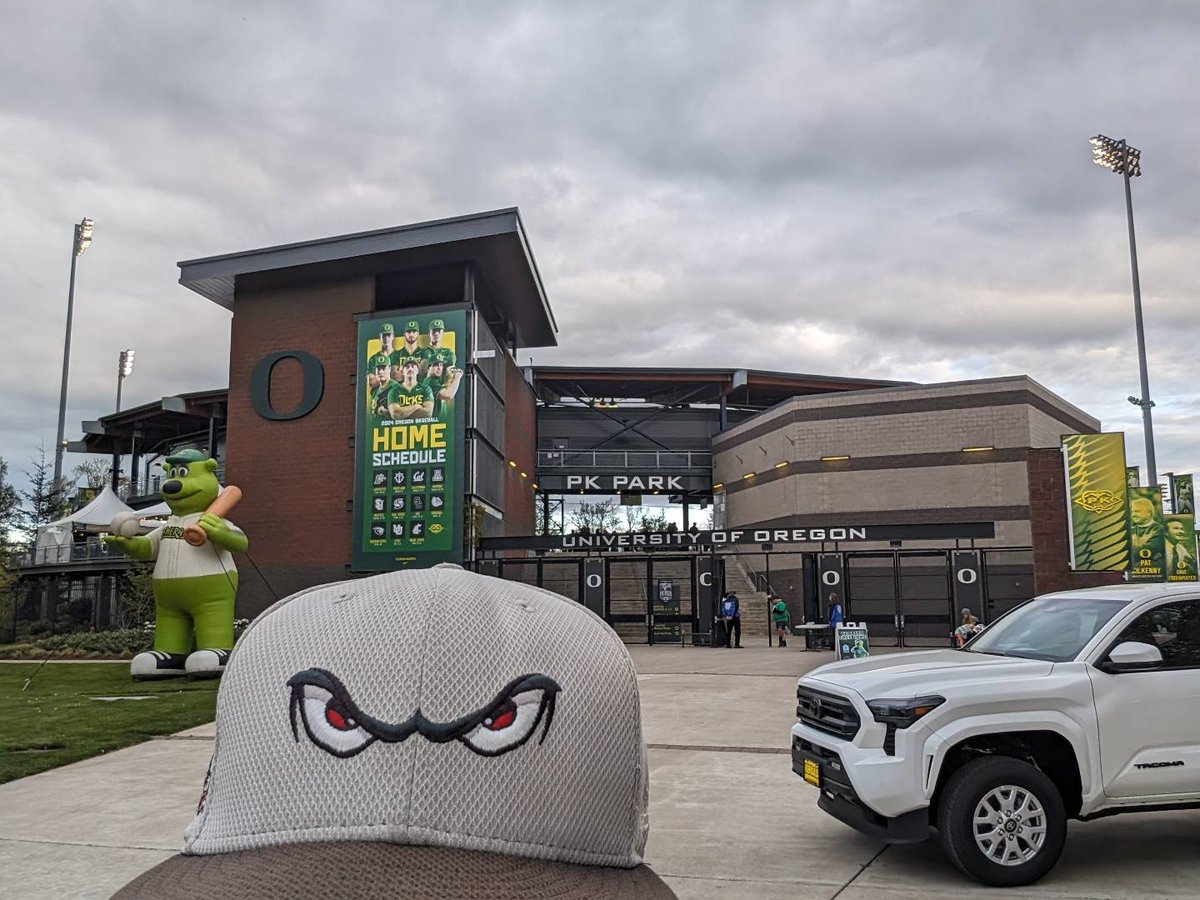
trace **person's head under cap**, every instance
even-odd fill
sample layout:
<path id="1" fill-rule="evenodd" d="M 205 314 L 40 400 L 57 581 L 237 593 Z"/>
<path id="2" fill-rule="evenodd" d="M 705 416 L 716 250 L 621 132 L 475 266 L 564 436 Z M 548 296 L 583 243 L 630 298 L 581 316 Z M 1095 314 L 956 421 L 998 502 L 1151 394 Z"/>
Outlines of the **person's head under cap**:
<path id="1" fill-rule="evenodd" d="M 371 358 L 371 366 L 377 376 L 384 380 L 390 378 L 391 359 L 388 355 L 380 353 Z"/>
<path id="2" fill-rule="evenodd" d="M 443 565 L 318 587 L 282 600 L 263 613 L 242 636 L 231 655 L 217 698 L 217 739 L 195 819 L 185 832 L 183 851 L 119 890 L 117 898 L 419 898 L 465 900 L 671 898 L 675 894 L 641 862 L 648 831 L 648 774 L 636 679 L 627 651 L 615 633 L 586 607 L 544 590 Z M 475 627 L 461 629 L 464 615 Z"/>

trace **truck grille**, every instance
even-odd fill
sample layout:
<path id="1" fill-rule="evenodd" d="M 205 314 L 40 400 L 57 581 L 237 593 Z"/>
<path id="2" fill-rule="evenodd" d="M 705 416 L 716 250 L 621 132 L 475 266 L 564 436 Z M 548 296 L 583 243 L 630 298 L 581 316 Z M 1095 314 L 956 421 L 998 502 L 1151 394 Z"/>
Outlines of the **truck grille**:
<path id="1" fill-rule="evenodd" d="M 848 740 L 854 739 L 860 727 L 860 718 L 849 700 L 803 687 L 798 687 L 796 713 L 801 722 L 826 733 Z"/>

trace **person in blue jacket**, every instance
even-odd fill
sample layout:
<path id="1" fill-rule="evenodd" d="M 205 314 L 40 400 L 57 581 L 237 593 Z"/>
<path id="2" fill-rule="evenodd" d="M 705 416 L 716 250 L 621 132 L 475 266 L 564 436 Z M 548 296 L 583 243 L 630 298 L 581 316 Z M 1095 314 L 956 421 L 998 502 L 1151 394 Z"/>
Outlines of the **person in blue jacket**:
<path id="1" fill-rule="evenodd" d="M 733 648 L 741 648 L 740 639 L 741 635 L 740 604 L 736 594 L 730 591 L 722 598 L 720 611 L 726 627 L 726 648 L 731 648 L 731 638 L 733 638 Z"/>
<path id="2" fill-rule="evenodd" d="M 844 621 L 844 617 L 842 605 L 836 593 L 830 593 L 829 598 L 829 611 L 830 647 L 836 646 L 836 628 Z"/>

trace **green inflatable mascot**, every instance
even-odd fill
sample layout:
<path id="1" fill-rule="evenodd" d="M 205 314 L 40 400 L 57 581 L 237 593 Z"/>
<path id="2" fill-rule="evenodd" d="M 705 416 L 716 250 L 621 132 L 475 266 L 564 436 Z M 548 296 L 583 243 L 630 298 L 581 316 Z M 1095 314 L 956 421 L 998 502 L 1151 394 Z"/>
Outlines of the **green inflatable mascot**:
<path id="1" fill-rule="evenodd" d="M 198 451 L 187 449 L 169 456 L 163 465 L 166 478 L 160 492 L 173 513 L 165 524 L 146 536 L 106 535 L 103 540 L 138 560 L 156 560 L 152 580 L 156 611 L 156 633 L 153 651 L 140 652 L 131 662 L 131 676 L 138 680 L 180 676 L 217 677 L 222 673 L 234 642 L 233 623 L 238 576 L 231 552 L 245 552 L 249 541 L 243 532 L 223 517 L 242 495 L 236 487 L 222 488 L 216 477 L 217 461 Z"/>

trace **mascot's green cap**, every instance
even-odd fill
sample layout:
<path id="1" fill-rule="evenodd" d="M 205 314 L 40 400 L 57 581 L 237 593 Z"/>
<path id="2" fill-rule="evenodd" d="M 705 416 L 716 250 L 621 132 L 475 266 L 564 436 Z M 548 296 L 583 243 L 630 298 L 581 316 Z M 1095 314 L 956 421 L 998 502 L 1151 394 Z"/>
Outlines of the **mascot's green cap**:
<path id="1" fill-rule="evenodd" d="M 420 330 L 419 324 L 417 320 L 409 320 L 405 326 L 405 331 L 407 332 Z"/>
<path id="2" fill-rule="evenodd" d="M 380 334 L 394 334 L 394 326 L 390 323 L 383 323 L 380 328 Z"/>
<path id="3" fill-rule="evenodd" d="M 380 353 L 375 356 L 371 359 L 371 365 L 373 368 L 390 367 L 391 361 L 388 355 Z"/>
<path id="4" fill-rule="evenodd" d="M 445 328 L 444 321 L 440 319 L 433 319 L 430 323 L 429 328 L 431 331 L 436 330 L 444 330 Z"/>
<path id="5" fill-rule="evenodd" d="M 173 454 L 167 457 L 165 461 L 169 464 L 188 464 L 203 461 L 209 458 L 208 454 L 195 449 L 184 449 Z"/>

